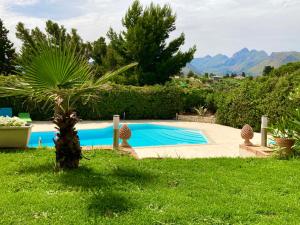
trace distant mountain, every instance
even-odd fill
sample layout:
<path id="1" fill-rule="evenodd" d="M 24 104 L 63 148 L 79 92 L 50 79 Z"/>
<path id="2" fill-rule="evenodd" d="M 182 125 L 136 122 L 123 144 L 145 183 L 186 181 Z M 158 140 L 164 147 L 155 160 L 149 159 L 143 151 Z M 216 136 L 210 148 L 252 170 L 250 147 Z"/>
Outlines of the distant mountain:
<path id="1" fill-rule="evenodd" d="M 273 66 L 276 68 L 286 63 L 300 61 L 300 52 L 275 52 L 269 55 L 264 51 L 260 51 L 254 50 L 249 51 L 246 47 L 237 52 L 231 57 L 225 55 L 219 54 L 215 56 L 207 56 L 200 58 L 194 58 L 191 62 L 187 64 L 183 71 L 185 73 L 191 71 L 198 74 L 208 73 L 212 73 L 224 75 L 228 73 L 240 73 L 244 72 L 250 75 L 261 75 L 265 66 Z"/>

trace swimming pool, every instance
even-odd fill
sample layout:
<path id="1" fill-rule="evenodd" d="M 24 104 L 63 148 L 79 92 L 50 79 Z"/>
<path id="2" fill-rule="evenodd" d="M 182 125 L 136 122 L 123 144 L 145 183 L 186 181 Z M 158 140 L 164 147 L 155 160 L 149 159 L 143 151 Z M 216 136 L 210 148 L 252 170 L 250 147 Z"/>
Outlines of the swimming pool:
<path id="1" fill-rule="evenodd" d="M 128 126 L 132 132 L 132 136 L 128 142 L 132 147 L 159 146 L 178 145 L 201 144 L 207 144 L 208 142 L 207 138 L 198 130 L 194 130 L 170 126 L 151 124 L 128 124 Z M 82 130 L 78 130 L 78 134 L 80 139 L 81 146 L 105 146 L 112 145 L 113 128 L 110 126 L 105 128 Z M 41 139 L 43 147 L 54 147 L 53 139 L 56 133 L 55 131 L 49 131 L 47 132 L 32 132 L 31 137 L 29 143 L 29 147 L 38 147 L 39 139 Z"/>

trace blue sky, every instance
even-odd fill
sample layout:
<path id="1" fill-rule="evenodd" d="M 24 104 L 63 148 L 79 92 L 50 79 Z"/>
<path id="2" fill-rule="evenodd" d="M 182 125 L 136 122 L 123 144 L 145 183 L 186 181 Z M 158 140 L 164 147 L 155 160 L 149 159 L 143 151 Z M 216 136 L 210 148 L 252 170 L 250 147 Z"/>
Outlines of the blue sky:
<path id="1" fill-rule="evenodd" d="M 195 44 L 198 50 L 195 56 L 202 56 L 208 54 L 214 55 L 220 53 L 231 55 L 235 52 L 244 47 L 252 49 L 265 50 L 270 53 L 276 51 L 300 51 L 300 28 L 299 24 L 300 18 L 300 0 L 171 0 L 153 0 L 154 3 L 163 4 L 170 4 L 177 14 L 177 29 L 170 37 L 174 37 L 184 32 L 186 36 L 186 42 L 183 49 L 186 49 Z M 51 19 L 59 23 L 64 25 L 67 29 L 76 28 L 81 36 L 86 40 L 91 41 L 105 35 L 109 27 L 113 27 L 116 31 L 121 29 L 121 19 L 132 2 L 132 0 L 123 0 L 119 1 L 113 0 L 0 0 L 0 18 L 4 21 L 5 25 L 10 31 L 9 38 L 19 47 L 20 43 L 15 36 L 15 26 L 21 20 L 29 29 L 37 26 L 43 29 L 46 20 Z M 144 6 L 148 4 L 152 1 L 146 0 L 140 0 Z"/>

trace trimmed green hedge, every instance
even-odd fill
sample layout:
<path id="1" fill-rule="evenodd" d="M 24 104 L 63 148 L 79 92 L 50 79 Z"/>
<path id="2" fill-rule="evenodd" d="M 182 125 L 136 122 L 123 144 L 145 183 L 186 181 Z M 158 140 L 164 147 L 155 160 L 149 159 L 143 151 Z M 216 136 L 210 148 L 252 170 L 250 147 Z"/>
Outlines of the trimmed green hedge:
<path id="1" fill-rule="evenodd" d="M 126 119 L 171 119 L 175 118 L 176 113 L 184 111 L 190 111 L 195 106 L 205 105 L 207 90 L 202 89 L 194 90 L 188 90 L 173 86 L 160 86 L 138 87 L 132 86 L 112 85 L 104 89 L 98 91 L 99 98 L 92 108 L 92 104 L 82 105 L 83 104 L 77 106 L 77 111 L 80 118 L 86 120 L 101 120 L 111 119 L 114 114 L 123 115 L 124 111 L 126 114 Z M 0 107 L 12 107 L 15 115 L 25 111 L 30 113 L 33 120 L 47 120 L 51 119 L 52 114 L 51 110 L 46 110 L 42 108 L 42 104 L 34 105 L 34 103 L 26 102 L 24 100 L 15 98 L 2 98 L 0 101 Z"/>
<path id="2" fill-rule="evenodd" d="M 100 100 L 96 103 L 95 112 L 89 105 L 85 106 L 79 106 L 77 111 L 78 111 L 80 118 L 89 119 L 111 119 L 113 114 L 117 114 L 122 115 L 125 111 L 127 119 L 168 119 L 175 118 L 176 113 L 182 110 L 184 105 L 182 93 L 182 90 L 173 87 L 165 88 L 161 86 L 146 87 L 142 88 L 143 87 L 124 86 L 114 85 L 108 90 L 100 90 L 98 94 Z"/>

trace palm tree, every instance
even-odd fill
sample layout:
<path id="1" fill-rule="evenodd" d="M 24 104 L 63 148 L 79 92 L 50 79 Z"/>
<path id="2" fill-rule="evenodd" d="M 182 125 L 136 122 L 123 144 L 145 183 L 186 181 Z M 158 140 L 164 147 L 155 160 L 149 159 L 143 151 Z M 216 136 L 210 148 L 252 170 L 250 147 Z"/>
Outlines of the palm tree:
<path id="1" fill-rule="evenodd" d="M 56 163 L 59 168 L 77 168 L 82 155 L 79 139 L 75 126 L 79 119 L 76 114 L 76 104 L 84 102 L 92 102 L 97 100 L 97 96 L 95 92 L 101 88 L 112 77 L 123 72 L 136 65 L 136 63 L 128 65 L 114 72 L 108 73 L 98 79 L 94 78 L 90 65 L 83 57 L 78 56 L 72 46 L 68 44 L 59 45 L 54 45 L 49 41 L 42 40 L 38 43 L 33 55 L 24 56 L 21 63 L 21 69 L 18 73 L 19 77 L 18 82 L 9 85 L 0 87 L 0 97 L 18 96 L 23 97 L 37 103 L 43 103 L 45 107 L 53 107 L 54 111 L 53 122 L 58 130 L 57 137 L 54 139 L 56 151 Z"/>

